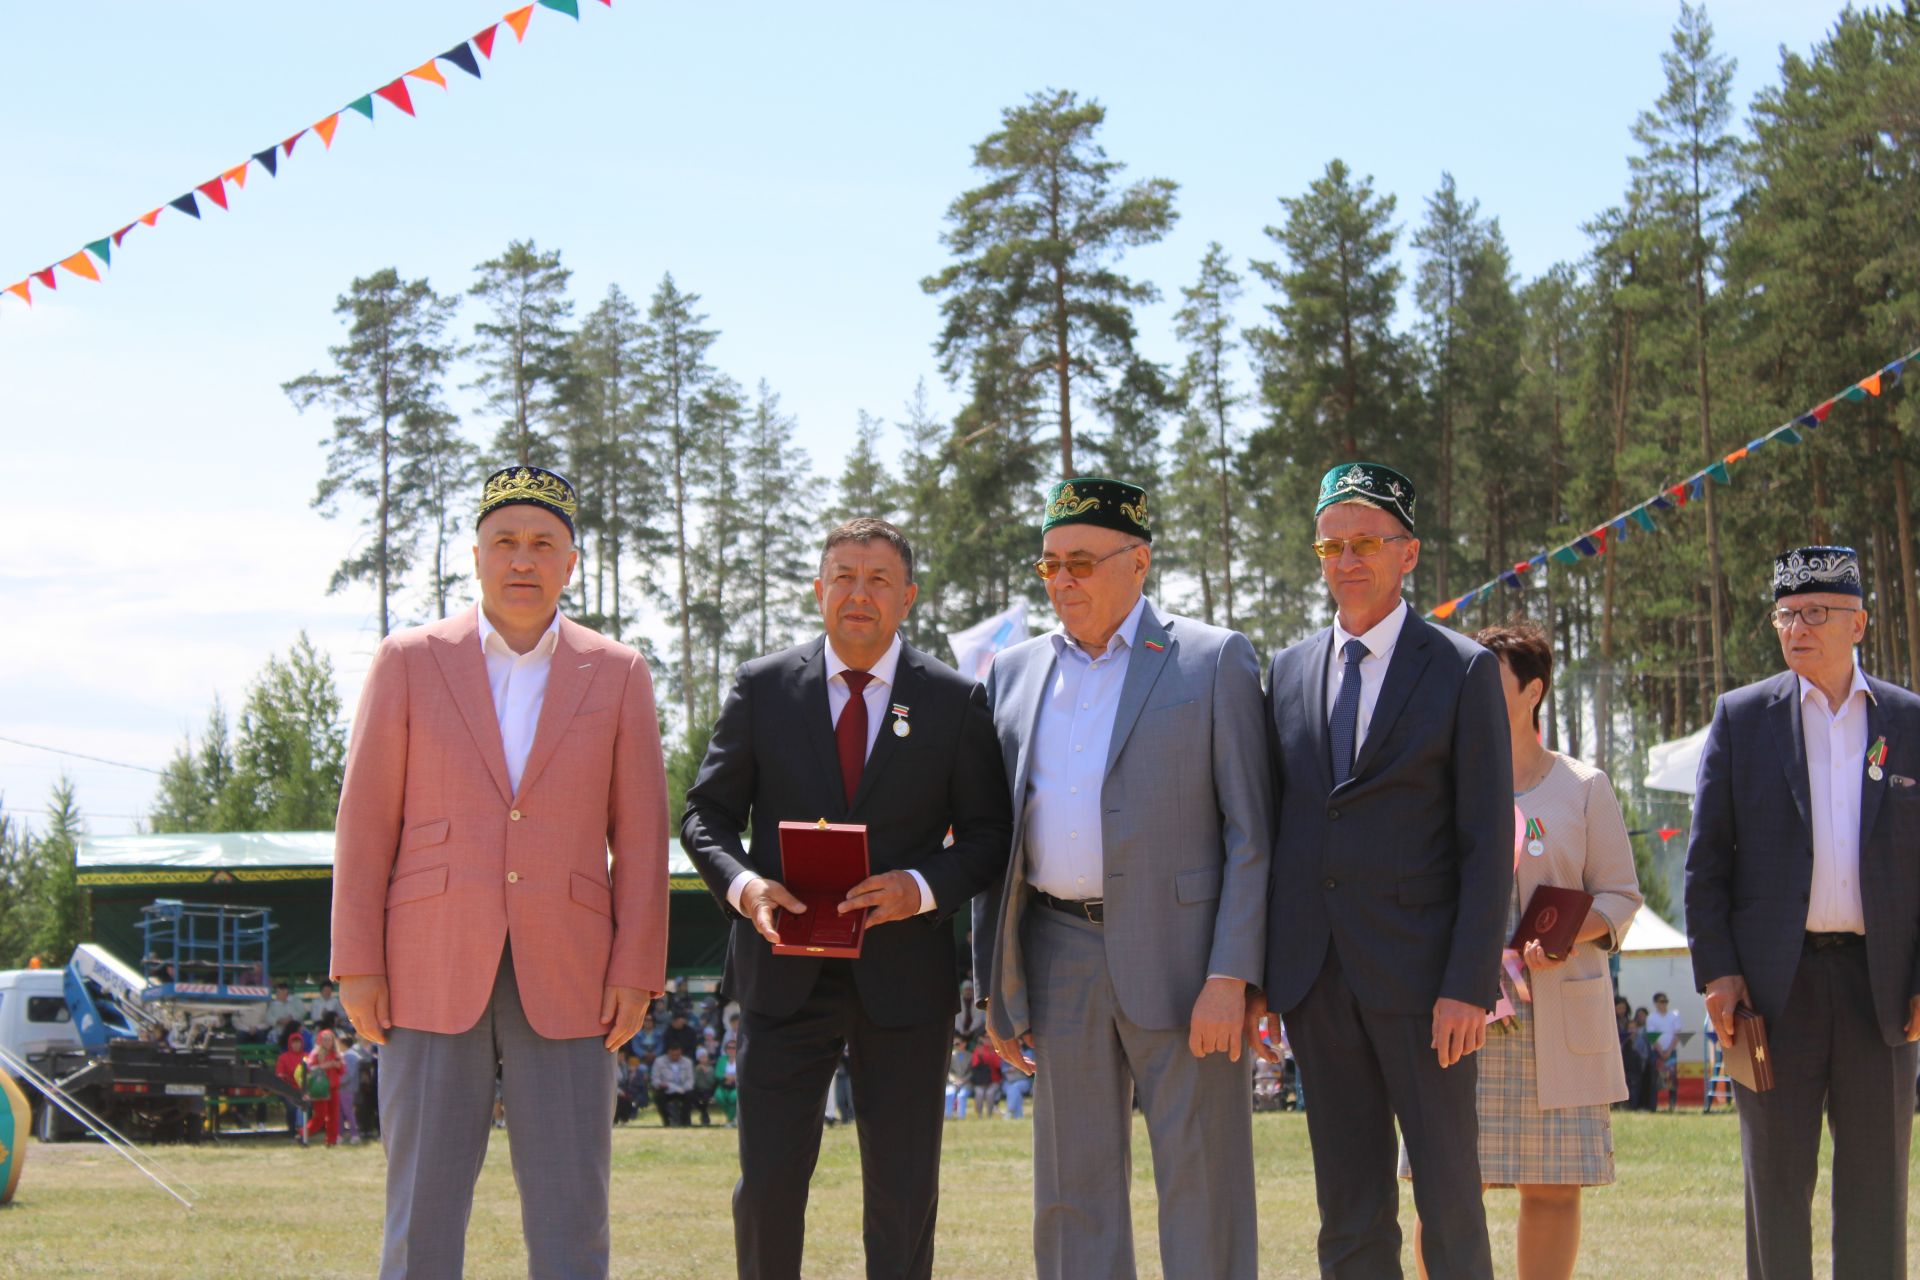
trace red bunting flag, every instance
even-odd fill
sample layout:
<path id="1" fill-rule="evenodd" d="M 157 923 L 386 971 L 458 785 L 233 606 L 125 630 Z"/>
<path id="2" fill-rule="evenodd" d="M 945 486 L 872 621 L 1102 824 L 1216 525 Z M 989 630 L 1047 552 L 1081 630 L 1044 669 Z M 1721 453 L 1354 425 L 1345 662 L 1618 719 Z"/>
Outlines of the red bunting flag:
<path id="1" fill-rule="evenodd" d="M 1812 408 L 1810 415 L 1819 423 L 1824 423 L 1831 411 L 1834 401 L 1830 399 Z"/>
<path id="2" fill-rule="evenodd" d="M 1681 828 L 1664 827 L 1659 829 L 1657 833 L 1663 842 L 1669 841 L 1675 836 L 1681 833 Z"/>
<path id="3" fill-rule="evenodd" d="M 7 286 L 6 291 L 17 295 L 30 306 L 32 305 L 29 280 L 24 279 L 14 284 Z"/>
<path id="4" fill-rule="evenodd" d="M 223 179 L 217 178 L 198 185 L 196 189 L 206 196 L 224 210 L 228 208 L 227 199 Z"/>
<path id="5" fill-rule="evenodd" d="M 304 129 L 290 136 L 281 144 L 283 155 L 290 157 L 293 153 L 296 142 L 308 131 Z"/>
<path id="6" fill-rule="evenodd" d="M 516 42 L 523 42 L 526 31 L 535 5 L 529 4 L 524 7 L 515 10 L 504 15 L 503 19 L 513 30 L 516 36 Z"/>
<path id="7" fill-rule="evenodd" d="M 57 290 L 53 266 L 32 273 L 33 277 L 49 290 Z"/>
<path id="8" fill-rule="evenodd" d="M 494 40 L 498 24 L 490 25 L 473 37 L 472 41 L 484 57 L 491 59 Z"/>
<path id="9" fill-rule="evenodd" d="M 322 138 L 325 148 L 330 150 L 331 141 L 337 128 L 338 118 L 337 112 L 313 124 L 313 130 Z"/>
<path id="10" fill-rule="evenodd" d="M 64 259 L 58 264 L 74 274 L 95 282 L 100 281 L 98 271 L 89 255 L 83 250 Z"/>
<path id="11" fill-rule="evenodd" d="M 448 86 L 434 59 L 429 61 L 407 73 L 406 75 L 433 83 L 444 89 Z"/>
<path id="12" fill-rule="evenodd" d="M 411 117 L 415 114 L 403 76 L 374 91 L 376 95 L 389 102 Z"/>
<path id="13" fill-rule="evenodd" d="M 124 239 L 128 232 L 130 232 L 135 224 L 131 223 L 112 234 L 114 246 L 118 247 Z"/>

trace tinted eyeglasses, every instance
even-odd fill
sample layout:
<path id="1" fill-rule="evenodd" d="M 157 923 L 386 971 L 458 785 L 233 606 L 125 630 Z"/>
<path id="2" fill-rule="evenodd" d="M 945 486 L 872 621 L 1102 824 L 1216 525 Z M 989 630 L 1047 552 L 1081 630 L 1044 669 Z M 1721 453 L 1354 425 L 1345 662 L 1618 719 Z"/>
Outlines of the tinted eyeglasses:
<path id="1" fill-rule="evenodd" d="M 1313 541 L 1312 546 L 1316 554 L 1323 560 L 1339 558 L 1349 546 L 1357 557 L 1366 558 L 1376 554 L 1388 543 L 1410 540 L 1408 535 L 1397 535 L 1385 537 L 1370 535 L 1362 535 L 1350 539 L 1324 538 Z"/>
<path id="2" fill-rule="evenodd" d="M 1107 560 L 1145 544 L 1133 542 L 1097 558 L 1075 557 L 1064 559 L 1053 557 L 1044 557 L 1034 562 L 1033 569 L 1043 580 L 1050 581 L 1056 577 L 1063 568 L 1075 579 L 1084 579 L 1090 576 L 1096 567 Z"/>

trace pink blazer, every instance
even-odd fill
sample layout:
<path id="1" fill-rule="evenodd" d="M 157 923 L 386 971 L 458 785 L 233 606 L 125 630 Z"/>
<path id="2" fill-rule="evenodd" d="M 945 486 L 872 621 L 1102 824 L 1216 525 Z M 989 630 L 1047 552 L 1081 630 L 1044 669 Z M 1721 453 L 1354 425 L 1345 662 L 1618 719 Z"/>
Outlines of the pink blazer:
<path id="1" fill-rule="evenodd" d="M 511 789 L 474 611 L 389 636 L 376 650 L 352 731 L 337 826 L 332 913 L 332 975 L 386 975 L 395 1025 L 445 1034 L 471 1029 L 486 1006 L 509 937 L 521 1000 L 533 1030 L 551 1039 L 601 1035 L 600 1005 L 605 984 L 655 991 L 664 988 L 668 904 L 666 786 L 650 671 L 638 652 L 563 618 L 535 737 L 517 796 Z"/>

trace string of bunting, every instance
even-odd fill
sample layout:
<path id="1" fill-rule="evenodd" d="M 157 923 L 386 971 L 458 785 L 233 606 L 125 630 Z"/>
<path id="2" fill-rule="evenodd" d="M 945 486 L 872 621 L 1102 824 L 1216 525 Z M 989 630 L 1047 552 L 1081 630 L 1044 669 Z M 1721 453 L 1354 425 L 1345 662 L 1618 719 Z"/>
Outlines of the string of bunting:
<path id="1" fill-rule="evenodd" d="M 108 235 L 86 242 L 81 249 L 0 289 L 0 300 L 10 295 L 31 307 L 34 285 L 53 292 L 63 273 L 97 283 L 128 235 L 138 226 L 155 227 L 162 215 L 170 211 L 200 221 L 203 199 L 224 210 L 229 209 L 230 189 L 243 190 L 253 165 L 275 178 L 280 162 L 293 156 L 296 144 L 310 132 L 319 138 L 324 150 L 330 150 L 341 118 L 353 112 L 373 121 L 376 99 L 412 118 L 416 112 L 408 81 L 449 87 L 440 64 L 447 64 L 476 79 L 481 78 L 481 60 L 491 60 L 500 26 L 506 25 L 518 43 L 524 42 L 535 8 L 545 8 L 579 19 L 579 0 L 537 0 L 509 12 L 479 32 L 312 123 L 147 212 Z M 610 8 L 613 0 L 600 0 Z"/>
<path id="2" fill-rule="evenodd" d="M 1627 540 L 1632 533 L 1657 533 L 1655 513 L 1678 511 L 1701 497 L 1708 483 L 1731 484 L 1731 470 L 1771 444 L 1798 445 L 1804 441 L 1803 433 L 1823 426 L 1836 403 L 1861 403 L 1899 384 L 1904 365 L 1920 361 L 1919 348 L 1861 379 L 1794 418 L 1560 546 L 1536 554 L 1460 596 L 1435 606 L 1425 616 L 1442 621 L 1499 586 L 1519 590 L 1526 576 L 1552 562 L 1568 566 L 1603 555 L 1614 545 Z"/>

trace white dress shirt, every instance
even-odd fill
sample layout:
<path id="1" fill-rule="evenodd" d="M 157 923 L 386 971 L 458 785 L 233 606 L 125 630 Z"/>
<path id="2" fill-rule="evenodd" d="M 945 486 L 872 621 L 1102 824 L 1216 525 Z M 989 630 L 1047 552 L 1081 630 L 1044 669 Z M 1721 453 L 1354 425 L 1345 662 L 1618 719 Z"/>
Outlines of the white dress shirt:
<path id="1" fill-rule="evenodd" d="M 871 676 L 863 691 L 867 714 L 866 754 L 870 757 L 887 716 L 903 643 L 897 633 L 887 650 L 868 672 Z M 830 639 L 824 644 L 830 717 L 835 728 L 851 698 L 851 690 L 844 676 L 850 666 L 839 656 Z M 760 877 L 753 871 L 741 871 L 729 884 L 727 896 L 729 904 L 739 912 L 742 893 L 749 883 Z M 932 911 L 936 904 L 928 883 L 918 870 L 909 869 L 908 873 L 919 886 L 920 902 L 917 914 Z"/>
<path id="2" fill-rule="evenodd" d="M 518 654 L 491 623 L 483 606 L 477 606 L 479 632 L 511 786 L 517 796 L 523 772 L 534 741 L 559 635 L 559 612 L 530 652 Z"/>
<path id="3" fill-rule="evenodd" d="M 1868 748 L 1868 699 L 1872 697 L 1856 659 L 1850 689 L 1837 714 L 1830 707 L 1825 695 L 1803 676 L 1799 678 L 1803 732 L 1806 748 L 1812 826 L 1813 864 L 1806 929 L 1811 932 L 1865 932 L 1859 869 L 1859 848 L 1862 788 L 1866 783 L 1866 755 Z"/>
<path id="4" fill-rule="evenodd" d="M 1036 723 L 1024 810 L 1024 840 L 1028 881 L 1033 888 L 1057 898 L 1075 900 L 1104 898 L 1104 874 L 1102 792 L 1115 718 L 1145 604 L 1142 595 L 1098 657 L 1091 657 L 1060 627 L 1047 636 L 1057 654 Z"/>
<path id="5" fill-rule="evenodd" d="M 1403 598 L 1388 616 L 1361 636 L 1355 637 L 1346 631 L 1336 616 L 1333 626 L 1334 635 L 1327 675 L 1326 693 L 1329 722 L 1339 694 L 1345 671 L 1344 647 L 1348 641 L 1357 638 L 1365 645 L 1368 651 L 1359 664 L 1361 690 L 1354 741 L 1355 759 L 1365 740 L 1391 658 L 1408 616 L 1409 607 Z"/>

